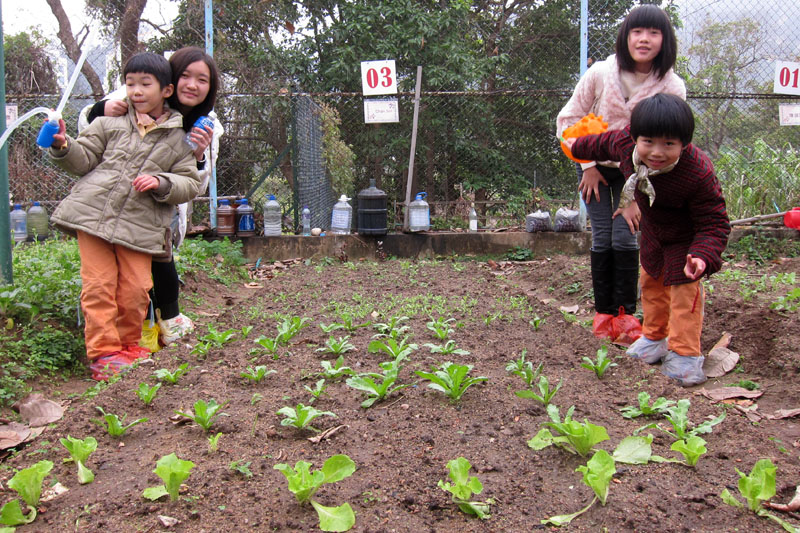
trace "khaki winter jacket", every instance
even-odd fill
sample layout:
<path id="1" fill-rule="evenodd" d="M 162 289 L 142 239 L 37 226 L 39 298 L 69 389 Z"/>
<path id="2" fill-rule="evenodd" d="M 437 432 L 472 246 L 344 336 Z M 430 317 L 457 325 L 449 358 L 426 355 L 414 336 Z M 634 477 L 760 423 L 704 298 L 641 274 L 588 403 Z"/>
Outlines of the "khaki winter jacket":
<path id="1" fill-rule="evenodd" d="M 198 194 L 201 184 L 194 156 L 185 141 L 181 114 L 173 109 L 169 118 L 142 137 L 137 130 L 135 113 L 131 105 L 128 114 L 121 117 L 100 117 L 94 121 L 76 139 L 68 138 L 66 149 L 50 149 L 50 155 L 56 164 L 68 171 L 82 176 L 52 214 L 52 222 L 72 234 L 79 230 L 113 243 L 156 256 L 170 250 L 169 227 L 175 211 L 175 205 L 191 200 Z M 156 176 L 161 183 L 157 189 L 139 193 L 132 186 L 133 180 L 142 173 Z"/>

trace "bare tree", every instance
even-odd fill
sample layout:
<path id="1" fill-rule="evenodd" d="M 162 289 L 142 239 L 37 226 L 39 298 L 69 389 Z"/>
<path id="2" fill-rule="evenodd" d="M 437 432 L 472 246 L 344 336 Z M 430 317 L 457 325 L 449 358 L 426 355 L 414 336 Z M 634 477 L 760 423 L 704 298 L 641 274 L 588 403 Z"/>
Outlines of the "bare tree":
<path id="1" fill-rule="evenodd" d="M 58 22 L 59 28 L 57 35 L 65 49 L 69 57 L 76 65 L 81 55 L 81 47 L 84 43 L 85 39 L 88 34 L 88 28 L 84 28 L 78 33 L 83 35 L 80 44 L 73 34 L 71 24 L 60 0 L 46 0 Z M 104 93 L 103 87 L 99 77 L 89 62 L 85 62 L 81 70 L 88 82 L 94 95 L 99 99 Z"/>

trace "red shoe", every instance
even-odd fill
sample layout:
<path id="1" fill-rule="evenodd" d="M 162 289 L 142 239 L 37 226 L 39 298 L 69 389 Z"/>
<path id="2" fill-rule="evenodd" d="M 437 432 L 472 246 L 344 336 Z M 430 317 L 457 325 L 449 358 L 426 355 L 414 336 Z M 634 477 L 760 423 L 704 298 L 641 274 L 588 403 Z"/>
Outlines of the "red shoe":
<path id="1" fill-rule="evenodd" d="M 132 361 L 139 359 L 149 358 L 152 354 L 151 350 L 144 347 L 137 345 L 132 346 L 126 346 L 122 353 L 127 354 Z"/>
<path id="2" fill-rule="evenodd" d="M 132 361 L 129 355 L 122 351 L 118 351 L 96 358 L 90 362 L 89 367 L 92 373 L 91 377 L 97 381 L 106 381 L 112 376 L 125 371 L 131 366 Z"/>

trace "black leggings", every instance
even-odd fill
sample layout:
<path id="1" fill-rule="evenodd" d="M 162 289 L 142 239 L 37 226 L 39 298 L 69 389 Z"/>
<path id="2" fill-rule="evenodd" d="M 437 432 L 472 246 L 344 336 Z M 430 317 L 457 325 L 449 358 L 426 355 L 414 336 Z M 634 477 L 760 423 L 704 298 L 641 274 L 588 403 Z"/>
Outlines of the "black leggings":
<path id="1" fill-rule="evenodd" d="M 178 299 L 180 282 L 173 257 L 169 262 L 164 262 L 152 261 L 152 267 L 153 287 L 150 292 L 150 296 L 154 307 L 160 310 L 161 319 L 165 320 L 173 318 L 179 314 L 179 308 Z M 147 318 L 151 318 L 149 306 Z"/>

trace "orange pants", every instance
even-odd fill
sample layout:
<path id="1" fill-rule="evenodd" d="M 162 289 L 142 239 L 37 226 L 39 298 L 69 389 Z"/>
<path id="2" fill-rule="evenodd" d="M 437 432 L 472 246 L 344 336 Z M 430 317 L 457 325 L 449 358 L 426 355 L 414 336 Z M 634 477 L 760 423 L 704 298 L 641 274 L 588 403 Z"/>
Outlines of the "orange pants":
<path id="1" fill-rule="evenodd" d="M 688 356 L 701 356 L 701 346 L 700 342 L 704 310 L 704 292 L 700 280 L 686 284 L 663 286 L 663 275 L 657 279 L 649 275 L 641 268 L 641 279 L 642 293 L 641 298 L 643 313 L 642 334 L 650 340 L 660 340 L 668 336 L 668 349 L 679 355 Z"/>
<path id="2" fill-rule="evenodd" d="M 151 270 L 151 255 L 113 244 L 84 232 L 78 231 L 78 242 L 81 261 L 80 271 L 82 280 L 81 304 L 85 319 L 85 340 L 87 357 L 91 360 L 139 343 L 149 298 L 148 291 L 152 287 Z"/>

